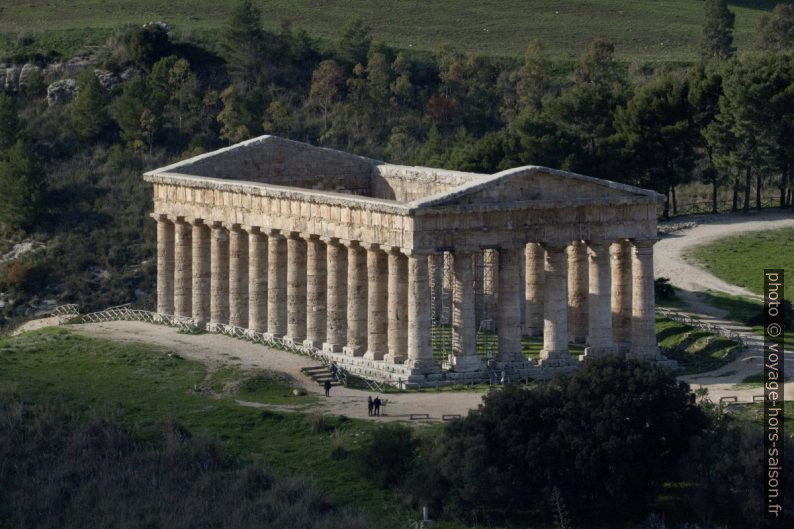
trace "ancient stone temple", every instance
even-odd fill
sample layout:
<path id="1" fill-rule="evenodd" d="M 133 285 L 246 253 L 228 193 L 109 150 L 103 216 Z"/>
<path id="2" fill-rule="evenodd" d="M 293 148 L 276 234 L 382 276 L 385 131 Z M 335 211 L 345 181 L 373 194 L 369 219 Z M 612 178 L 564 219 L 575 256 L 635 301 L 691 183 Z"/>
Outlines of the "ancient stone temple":
<path id="1" fill-rule="evenodd" d="M 664 197 L 652 191 L 543 167 L 525 166 L 489 175 L 396 165 L 270 136 L 264 136 L 145 173 L 144 180 L 153 184 L 157 242 L 157 312 L 191 320 L 212 330 L 239 328 L 320 352 L 350 371 L 369 378 L 420 385 L 449 380 L 479 380 L 496 370 L 519 376 L 543 377 L 580 361 L 568 351 L 571 343 L 585 346 L 584 358 L 614 353 L 662 362 L 655 338 L 653 259 L 658 204 Z M 528 359 L 522 349 L 522 336 L 543 341 L 538 359 Z"/>

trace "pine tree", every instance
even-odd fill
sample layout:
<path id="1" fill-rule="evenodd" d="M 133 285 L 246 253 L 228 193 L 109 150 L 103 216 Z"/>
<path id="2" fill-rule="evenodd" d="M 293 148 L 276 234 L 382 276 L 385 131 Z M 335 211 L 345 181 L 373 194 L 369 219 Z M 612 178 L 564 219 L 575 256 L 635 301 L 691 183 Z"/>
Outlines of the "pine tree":
<path id="1" fill-rule="evenodd" d="M 9 150 L 6 159 L 0 163 L 0 223 L 12 229 L 29 229 L 41 217 L 46 191 L 46 177 L 44 172 L 36 161 L 37 159 L 28 145 L 19 139 Z"/>
<path id="2" fill-rule="evenodd" d="M 19 135 L 20 126 L 15 99 L 3 92 L 0 92 L 0 150 L 4 150 L 14 145 Z"/>
<path id="3" fill-rule="evenodd" d="M 533 40 L 529 45 L 524 56 L 524 61 L 518 73 L 518 78 L 516 86 L 516 95 L 519 108 L 526 108 L 538 111 L 542 108 L 542 101 L 550 83 L 549 74 L 550 64 L 541 41 Z"/>
<path id="4" fill-rule="evenodd" d="M 76 98 L 69 107 L 69 117 L 72 127 L 77 135 L 84 140 L 90 141 L 100 136 L 107 125 L 109 120 L 106 108 L 106 96 L 104 90 L 93 71 L 89 69 L 83 72 L 78 79 L 78 90 Z"/>
<path id="5" fill-rule="evenodd" d="M 735 14 L 728 9 L 726 0 L 705 0 L 705 15 L 701 45 L 701 56 L 704 61 L 716 60 L 720 61 L 725 60 L 733 56 L 736 50 L 733 44 L 733 32 L 735 21 Z"/>
<path id="6" fill-rule="evenodd" d="M 263 70 L 262 64 L 265 53 L 265 35 L 261 25 L 261 11 L 249 0 L 241 0 L 235 7 L 223 32 L 221 48 L 229 73 L 240 89 L 252 88 L 263 85 L 266 81 L 262 77 Z"/>
<path id="7" fill-rule="evenodd" d="M 772 51 L 783 51 L 791 49 L 794 45 L 794 6 L 786 3 L 779 3 L 775 7 L 771 15 L 766 14 L 762 17 L 759 25 L 760 45 L 762 49 Z"/>

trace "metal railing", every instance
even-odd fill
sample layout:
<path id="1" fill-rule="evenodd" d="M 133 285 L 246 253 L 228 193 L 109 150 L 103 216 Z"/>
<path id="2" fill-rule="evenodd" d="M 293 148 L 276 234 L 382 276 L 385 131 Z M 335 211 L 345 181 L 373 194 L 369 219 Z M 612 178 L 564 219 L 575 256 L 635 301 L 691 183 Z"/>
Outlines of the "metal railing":
<path id="1" fill-rule="evenodd" d="M 748 347 L 747 338 L 743 333 L 712 323 L 703 320 L 691 314 L 678 312 L 670 308 L 657 307 L 656 310 L 658 314 L 669 319 L 689 326 L 696 329 L 726 338 L 737 343 L 738 346 L 743 350 Z"/>

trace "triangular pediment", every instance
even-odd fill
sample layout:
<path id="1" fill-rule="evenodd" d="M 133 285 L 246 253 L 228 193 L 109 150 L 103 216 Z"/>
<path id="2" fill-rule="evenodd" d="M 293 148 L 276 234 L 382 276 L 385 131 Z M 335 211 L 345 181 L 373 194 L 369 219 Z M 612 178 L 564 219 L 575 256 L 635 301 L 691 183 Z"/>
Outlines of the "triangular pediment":
<path id="1" fill-rule="evenodd" d="M 568 202 L 572 203 L 602 201 L 606 203 L 636 201 L 641 203 L 658 202 L 662 197 L 658 193 L 632 186 L 540 166 L 525 166 L 500 172 L 465 186 L 415 202 L 416 207 L 425 207 L 488 204 L 505 204 L 515 202 L 528 202 L 549 203 Z"/>

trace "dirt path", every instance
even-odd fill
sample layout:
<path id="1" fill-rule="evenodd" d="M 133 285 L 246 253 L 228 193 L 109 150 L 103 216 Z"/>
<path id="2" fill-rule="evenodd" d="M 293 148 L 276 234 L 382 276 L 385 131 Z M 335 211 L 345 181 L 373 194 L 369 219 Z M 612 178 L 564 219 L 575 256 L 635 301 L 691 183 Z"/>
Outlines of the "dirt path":
<path id="1" fill-rule="evenodd" d="M 784 212 L 775 211 L 744 215 L 732 214 L 701 216 L 694 216 L 686 219 L 698 223 L 695 227 L 676 232 L 660 240 L 655 246 L 655 277 L 668 277 L 672 285 L 689 292 L 706 291 L 710 290 L 760 299 L 760 296 L 744 288 L 730 284 L 716 277 L 706 270 L 686 260 L 684 254 L 692 248 L 724 237 L 750 232 L 768 230 L 787 227 L 794 227 L 794 216 L 790 211 Z"/>
<path id="2" fill-rule="evenodd" d="M 740 402 L 752 401 L 754 395 L 763 395 L 763 388 L 739 384 L 747 377 L 763 373 L 763 338 L 757 335 L 747 326 L 724 319 L 726 312 L 705 303 L 698 293 L 711 290 L 760 300 L 762 297 L 741 287 L 727 283 L 699 266 L 686 260 L 685 254 L 694 247 L 725 237 L 749 232 L 794 227 L 794 216 L 789 212 L 774 212 L 752 213 L 747 216 L 734 214 L 699 216 L 686 219 L 698 223 L 695 227 L 679 231 L 660 240 L 655 247 L 655 277 L 669 277 L 671 284 L 681 289 L 678 294 L 688 307 L 684 312 L 705 322 L 740 334 L 749 346 L 739 358 L 713 372 L 680 377 L 694 388 L 708 387 L 710 397 L 714 402 L 725 396 L 736 396 Z M 787 373 L 794 373 L 794 354 L 788 351 L 785 357 L 785 368 Z M 788 383 L 785 392 L 786 401 L 794 399 L 794 384 Z"/>
<path id="3" fill-rule="evenodd" d="M 117 321 L 113 322 L 73 325 L 68 327 L 83 335 L 123 342 L 143 343 L 158 346 L 187 358 L 199 361 L 213 367 L 224 364 L 236 364 L 246 368 L 260 368 L 287 373 L 310 392 L 323 396 L 323 391 L 320 386 L 301 372 L 299 368 L 321 365 L 316 361 L 310 358 L 223 335 L 213 334 L 190 335 L 178 333 L 175 328 L 141 322 Z M 454 414 L 465 415 L 480 404 L 483 393 L 473 391 L 443 392 L 380 394 L 381 399 L 387 399 L 386 415 L 374 420 L 410 420 L 410 414 L 423 413 L 429 414 L 431 420 L 440 420 L 443 414 Z M 334 386 L 329 399 L 321 398 L 316 412 L 368 419 L 366 404 L 367 397 L 378 393 Z M 291 408 L 284 406 L 270 406 L 239 402 L 243 405 L 260 406 L 283 410 Z M 304 404 L 297 408 L 306 411 Z"/>

